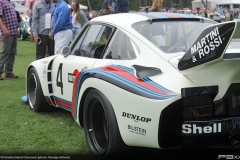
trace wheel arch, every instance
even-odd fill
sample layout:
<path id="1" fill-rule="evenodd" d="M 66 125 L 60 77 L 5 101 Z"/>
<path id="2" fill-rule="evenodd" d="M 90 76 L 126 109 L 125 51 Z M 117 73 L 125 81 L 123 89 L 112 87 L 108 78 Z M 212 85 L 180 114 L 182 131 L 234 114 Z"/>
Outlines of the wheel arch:
<path id="1" fill-rule="evenodd" d="M 78 107 L 79 107 L 79 114 L 78 112 L 79 123 L 81 127 L 84 127 L 83 122 L 83 117 L 84 103 L 87 95 L 90 90 L 95 89 L 97 88 L 90 87 L 86 89 L 83 94 Z"/>
<path id="2" fill-rule="evenodd" d="M 31 64 L 30 63 L 27 69 L 26 76 L 26 92 L 27 90 L 27 76 L 30 70 L 30 69 L 34 68 L 36 71 L 39 77 L 40 84 L 42 88 L 43 94 L 46 97 L 50 99 L 51 99 L 52 92 L 52 88 L 53 87 L 49 86 L 52 85 L 51 81 L 52 71 L 52 67 L 53 61 L 56 56 L 52 56 L 42 59 L 33 61 Z M 53 104 L 52 102 L 51 105 L 55 106 L 54 102 Z M 50 85 L 49 84 L 47 83 L 50 83 Z"/>
<path id="3" fill-rule="evenodd" d="M 82 94 L 80 102 L 78 106 L 79 108 L 78 115 L 79 123 L 81 127 L 84 127 L 83 122 L 83 116 L 84 104 L 87 94 L 93 89 L 95 89 L 99 91 L 104 95 L 107 96 L 103 93 L 105 92 L 103 92 L 97 88 L 93 87 L 88 87 L 90 88 L 85 89 L 84 93 Z M 116 115 L 116 114 L 113 107 L 112 106 L 111 102 L 109 101 L 111 105 L 111 106 L 113 109 L 114 114 Z"/>

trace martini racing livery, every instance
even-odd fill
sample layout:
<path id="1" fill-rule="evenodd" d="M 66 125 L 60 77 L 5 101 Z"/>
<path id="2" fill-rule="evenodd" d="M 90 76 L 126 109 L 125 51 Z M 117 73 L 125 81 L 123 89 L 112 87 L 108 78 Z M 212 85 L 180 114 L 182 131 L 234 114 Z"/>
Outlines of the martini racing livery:
<path id="1" fill-rule="evenodd" d="M 240 138 L 240 65 L 239 61 L 240 55 L 240 21 L 233 21 L 222 23 L 217 23 L 212 20 L 185 14 L 153 12 L 149 13 L 137 12 L 138 13 L 114 14 L 95 18 L 86 24 L 71 45 L 63 48 L 61 54 L 34 61 L 28 66 L 26 82 L 28 102 L 31 110 L 38 112 L 48 110 L 54 107 L 62 108 L 71 112 L 73 119 L 84 129 L 88 145 L 91 152 L 96 158 L 104 159 L 112 156 L 119 155 L 129 146 L 133 146 L 153 148 L 169 148 L 183 146 L 189 146 L 228 145 L 230 141 L 233 145 L 238 146 Z"/>

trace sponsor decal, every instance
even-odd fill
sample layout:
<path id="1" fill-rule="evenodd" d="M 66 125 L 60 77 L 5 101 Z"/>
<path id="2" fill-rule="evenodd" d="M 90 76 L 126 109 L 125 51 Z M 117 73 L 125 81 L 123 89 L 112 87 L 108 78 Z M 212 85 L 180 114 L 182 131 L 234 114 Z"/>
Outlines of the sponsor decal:
<path id="1" fill-rule="evenodd" d="M 73 83 L 74 83 L 74 80 L 76 76 L 74 74 L 68 73 L 68 82 Z"/>
<path id="2" fill-rule="evenodd" d="M 191 55 L 193 55 L 194 54 L 194 56 L 192 56 L 192 61 L 193 63 L 197 61 L 202 59 L 204 57 L 208 55 L 223 43 L 223 41 L 220 36 L 218 27 L 217 27 L 211 31 L 204 37 L 199 41 L 194 44 L 191 48 Z M 199 59 L 196 58 L 195 53 L 197 52 Z"/>
<path id="3" fill-rule="evenodd" d="M 212 125 L 201 127 L 203 126 L 197 126 L 197 124 L 183 124 L 182 127 L 182 133 L 185 134 L 201 134 L 216 133 L 220 133 L 221 131 L 221 123 L 213 123 Z"/>
<path id="4" fill-rule="evenodd" d="M 229 22 L 225 23 L 221 23 L 205 28 L 187 51 L 181 59 L 178 64 L 178 69 L 182 71 L 191 68 L 217 59 L 223 56 L 224 52 L 228 45 L 230 41 L 233 34 L 234 30 L 236 27 L 236 22 Z"/>
<path id="5" fill-rule="evenodd" d="M 139 121 L 148 123 L 149 122 L 152 120 L 149 118 L 143 117 L 136 115 L 124 112 L 122 114 L 123 118 L 124 117 L 132 119 L 136 122 L 138 123 Z"/>
<path id="6" fill-rule="evenodd" d="M 230 129 L 232 131 L 239 131 L 240 129 L 240 118 L 231 118 L 233 119 L 226 120 L 225 123 L 228 129 Z"/>
<path id="7" fill-rule="evenodd" d="M 146 129 L 145 129 L 138 127 L 130 125 L 128 125 L 128 128 L 129 132 L 144 136 L 146 135 Z"/>
<path id="8" fill-rule="evenodd" d="M 240 128 L 240 119 L 238 118 L 233 118 L 232 121 L 233 130 L 238 128 L 239 130 Z"/>

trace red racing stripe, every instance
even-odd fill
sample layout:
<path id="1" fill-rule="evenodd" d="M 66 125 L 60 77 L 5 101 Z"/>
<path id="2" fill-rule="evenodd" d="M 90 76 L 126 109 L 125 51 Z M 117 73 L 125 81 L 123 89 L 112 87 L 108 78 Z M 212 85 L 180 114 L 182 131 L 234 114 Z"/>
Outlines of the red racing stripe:
<path id="1" fill-rule="evenodd" d="M 60 100 L 55 99 L 57 100 L 54 101 L 58 104 L 68 108 L 71 108 L 71 104 L 66 103 Z"/>
<path id="2" fill-rule="evenodd" d="M 80 72 L 77 70 L 75 70 L 73 74 L 75 75 L 75 78 L 73 87 L 72 102 L 72 107 L 71 107 L 72 109 L 71 112 L 73 118 L 75 113 L 75 108 L 76 94 L 77 84 L 79 77 L 81 73 L 82 72 Z"/>
<path id="3" fill-rule="evenodd" d="M 155 13 L 160 14 L 166 16 L 170 18 L 183 18 L 181 16 L 174 14 L 167 13 L 163 12 L 157 12 Z"/>
<path id="4" fill-rule="evenodd" d="M 49 98 L 45 98 L 45 99 L 47 103 L 51 103 L 50 99 Z"/>
<path id="5" fill-rule="evenodd" d="M 118 75 L 130 81 L 143 87 L 155 92 L 160 93 L 158 94 L 170 95 L 168 94 L 167 93 L 160 90 L 146 83 L 140 79 L 137 78 L 131 74 L 123 70 L 116 68 L 110 67 L 112 66 L 108 66 L 106 67 L 102 67 L 103 70 L 109 71 Z"/>

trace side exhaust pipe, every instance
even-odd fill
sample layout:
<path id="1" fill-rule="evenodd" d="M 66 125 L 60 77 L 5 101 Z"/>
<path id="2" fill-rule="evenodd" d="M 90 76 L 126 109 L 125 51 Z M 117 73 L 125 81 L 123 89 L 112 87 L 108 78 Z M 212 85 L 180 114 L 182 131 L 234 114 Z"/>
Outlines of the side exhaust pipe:
<path id="1" fill-rule="evenodd" d="M 230 139 L 230 144 L 235 147 L 239 147 L 240 146 L 240 142 L 237 140 L 233 138 Z"/>

